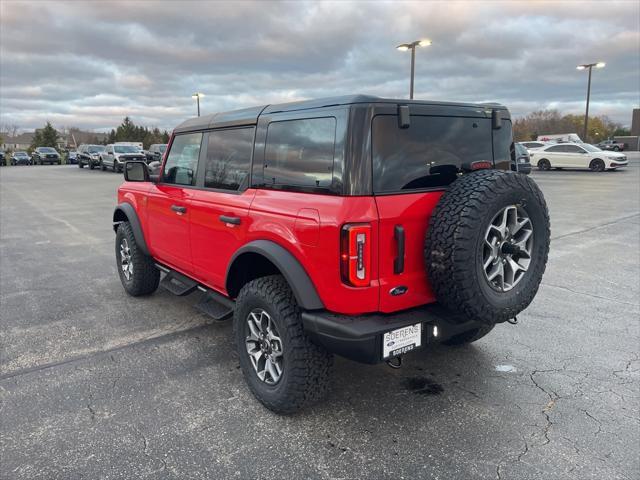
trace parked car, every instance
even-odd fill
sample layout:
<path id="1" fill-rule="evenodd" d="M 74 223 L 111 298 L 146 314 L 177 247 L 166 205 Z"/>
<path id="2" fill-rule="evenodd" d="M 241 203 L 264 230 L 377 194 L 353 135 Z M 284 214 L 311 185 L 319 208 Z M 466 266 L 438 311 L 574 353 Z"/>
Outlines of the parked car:
<path id="1" fill-rule="evenodd" d="M 161 161 L 164 154 L 166 150 L 167 144 L 152 144 L 146 154 L 147 163 L 155 161 Z"/>
<path id="2" fill-rule="evenodd" d="M 520 142 L 520 144 L 529 150 L 529 151 L 541 148 L 547 145 L 547 143 L 534 141 L 530 141 L 528 142 Z"/>
<path id="3" fill-rule="evenodd" d="M 530 174 L 531 170 L 530 156 L 528 150 L 520 143 L 514 143 L 514 153 L 511 165 L 511 170 L 516 171 L 520 173 L 526 174 Z"/>
<path id="4" fill-rule="evenodd" d="M 17 151 L 13 153 L 10 159 L 11 165 L 32 165 L 33 163 L 32 158 L 27 152 L 23 151 Z"/>
<path id="5" fill-rule="evenodd" d="M 83 168 L 86 164 L 91 170 L 100 165 L 100 155 L 105 149 L 105 145 L 87 144 L 82 144 L 78 149 L 77 159 L 79 168 Z"/>
<path id="6" fill-rule="evenodd" d="M 595 145 L 602 150 L 620 151 L 624 151 L 628 146 L 626 143 L 620 142 L 613 140 L 606 140 Z"/>
<path id="7" fill-rule="evenodd" d="M 159 174 L 151 176 L 145 161 L 127 163 L 114 215 L 116 265 L 124 290 L 132 296 L 149 295 L 160 285 L 179 296 L 201 289 L 205 296 L 197 308 L 219 320 L 233 316 L 233 338 L 243 375 L 256 398 L 273 411 L 287 414 L 321 398 L 328 386 L 333 353 L 365 363 L 386 362 L 398 368 L 404 353 L 440 342 L 456 346 L 483 338 L 499 323 L 512 319 L 530 304 L 542 279 L 549 250 L 549 218 L 543 194 L 531 178 L 509 171 L 512 134 L 509 111 L 502 106 L 396 100 L 365 96 L 352 96 L 265 106 L 191 119 L 175 128 Z"/>
<path id="8" fill-rule="evenodd" d="M 50 165 L 55 164 L 61 165 L 61 158 L 59 154 L 55 148 L 51 147 L 37 147 L 33 152 L 31 158 L 32 163 L 35 165 L 37 164 L 44 165 L 45 163 Z"/>
<path id="9" fill-rule="evenodd" d="M 0 151 L 0 166 L 5 166 L 5 151 L 1 150 Z"/>
<path id="10" fill-rule="evenodd" d="M 115 172 L 121 172 L 124 164 L 127 161 L 145 161 L 146 157 L 141 153 L 139 148 L 134 145 L 111 144 L 106 146 L 105 150 L 100 153 L 100 166 L 103 171 L 110 167 Z"/>
<path id="11" fill-rule="evenodd" d="M 77 152 L 75 151 L 71 151 L 67 152 L 67 164 L 76 164 L 78 163 L 77 158 Z"/>
<path id="12" fill-rule="evenodd" d="M 549 145 L 543 148 L 530 152 L 531 162 L 537 165 L 540 170 L 549 170 L 552 168 L 583 168 L 598 172 L 602 172 L 606 169 L 614 169 L 628 165 L 627 157 L 623 154 L 614 152 L 606 152 L 592 145 L 583 143 L 562 143 Z"/>

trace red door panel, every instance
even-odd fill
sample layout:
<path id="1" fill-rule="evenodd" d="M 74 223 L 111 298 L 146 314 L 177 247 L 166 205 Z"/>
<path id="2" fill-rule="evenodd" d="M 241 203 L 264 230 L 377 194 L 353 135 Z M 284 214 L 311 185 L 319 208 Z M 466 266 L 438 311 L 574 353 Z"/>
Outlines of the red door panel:
<path id="1" fill-rule="evenodd" d="M 189 235 L 190 201 L 192 190 L 175 185 L 159 184 L 151 187 L 148 194 L 147 207 L 147 223 L 149 239 L 148 243 L 152 256 L 159 261 L 187 274 L 192 274 L 191 253 Z"/>
<path id="2" fill-rule="evenodd" d="M 431 213 L 443 192 L 435 192 L 379 196 L 375 197 L 379 216 L 379 251 L 380 311 L 390 312 L 436 301 L 428 281 L 424 261 L 424 245 L 427 228 Z M 404 269 L 403 273 L 394 273 L 394 261 L 398 253 L 398 247 L 394 231 L 397 224 L 405 231 L 405 248 Z M 390 291 L 397 286 L 408 287 L 406 293 L 396 296 L 391 295 Z"/>
<path id="3" fill-rule="evenodd" d="M 246 241 L 247 231 L 250 226 L 249 210 L 256 191 L 251 189 L 239 194 L 205 190 L 194 190 L 190 208 L 191 234 L 191 247 L 195 276 L 202 282 L 218 291 L 225 292 L 225 276 L 227 267 L 233 255 Z M 221 216 L 239 220 L 238 224 L 228 223 L 220 219 Z"/>

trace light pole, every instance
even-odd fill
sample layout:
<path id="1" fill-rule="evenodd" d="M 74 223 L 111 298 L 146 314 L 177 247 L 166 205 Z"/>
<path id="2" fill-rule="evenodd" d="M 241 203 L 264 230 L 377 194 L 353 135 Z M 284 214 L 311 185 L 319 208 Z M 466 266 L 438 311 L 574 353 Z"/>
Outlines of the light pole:
<path id="1" fill-rule="evenodd" d="M 205 96 L 204 95 L 203 93 L 197 93 L 197 92 L 193 94 L 192 97 L 193 98 L 197 100 L 197 115 L 199 118 L 200 114 L 200 98 Z"/>
<path id="2" fill-rule="evenodd" d="M 595 65 L 596 68 L 603 68 L 606 64 L 603 62 L 596 62 L 598 63 L 584 64 L 579 65 L 575 68 L 578 70 L 583 70 L 588 69 L 589 73 L 588 78 L 587 99 L 586 102 L 586 110 L 584 124 L 583 137 L 583 141 L 587 141 L 588 118 L 589 110 L 590 93 L 592 69 Z"/>
<path id="3" fill-rule="evenodd" d="M 414 86 L 415 64 L 415 50 L 417 46 L 426 47 L 432 45 L 432 41 L 427 39 L 419 40 L 409 43 L 400 44 L 396 48 L 401 51 L 406 51 L 411 50 L 411 67 L 410 90 L 410 99 L 413 99 Z"/>

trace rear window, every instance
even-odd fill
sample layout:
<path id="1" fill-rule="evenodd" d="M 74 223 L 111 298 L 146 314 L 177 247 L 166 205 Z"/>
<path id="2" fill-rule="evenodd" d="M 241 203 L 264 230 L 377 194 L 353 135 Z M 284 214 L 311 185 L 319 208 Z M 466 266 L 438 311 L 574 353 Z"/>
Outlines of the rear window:
<path id="1" fill-rule="evenodd" d="M 281 185 L 299 187 L 329 187 L 332 181 L 335 141 L 336 119 L 332 117 L 281 121 L 270 123 L 268 127 L 265 154 L 264 171 L 264 181 L 266 185 Z"/>
<path id="2" fill-rule="evenodd" d="M 446 117 L 412 115 L 409 128 L 403 129 L 399 128 L 397 115 L 379 115 L 374 118 L 372 135 L 373 173 L 373 189 L 375 193 L 385 193 L 445 186 L 454 181 L 463 163 L 468 164 L 477 161 L 493 161 L 491 119 L 480 118 Z"/>

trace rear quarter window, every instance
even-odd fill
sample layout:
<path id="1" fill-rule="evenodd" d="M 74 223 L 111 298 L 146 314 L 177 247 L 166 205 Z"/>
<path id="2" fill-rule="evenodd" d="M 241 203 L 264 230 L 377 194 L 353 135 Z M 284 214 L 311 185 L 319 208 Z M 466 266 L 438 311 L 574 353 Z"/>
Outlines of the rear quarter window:
<path id="1" fill-rule="evenodd" d="M 446 117 L 411 115 L 409 128 L 399 128 L 397 115 L 379 115 L 374 117 L 372 134 L 373 176 L 373 189 L 375 193 L 388 193 L 446 186 L 455 180 L 463 164 L 468 164 L 478 161 L 493 161 L 491 120 L 484 118 Z"/>
<path id="2" fill-rule="evenodd" d="M 332 182 L 336 131 L 336 119 L 332 117 L 277 121 L 269 124 L 267 132 L 264 167 L 263 172 L 265 185 L 322 188 L 329 188 Z"/>

